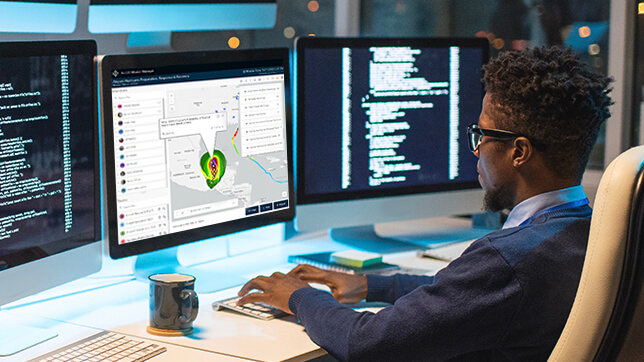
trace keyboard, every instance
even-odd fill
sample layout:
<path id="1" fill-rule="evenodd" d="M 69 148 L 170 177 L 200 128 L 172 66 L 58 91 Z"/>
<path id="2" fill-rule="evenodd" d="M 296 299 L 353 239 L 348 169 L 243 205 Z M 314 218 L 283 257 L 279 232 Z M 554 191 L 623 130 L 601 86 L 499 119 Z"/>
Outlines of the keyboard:
<path id="1" fill-rule="evenodd" d="M 131 337 L 106 331 L 104 331 L 87 338 L 80 340 L 52 352 L 31 360 L 28 362 L 41 361 L 49 362 L 68 361 L 85 361 L 89 362 L 102 361 L 107 361 L 136 362 L 148 360 L 166 351 L 166 348 L 155 344 Z"/>
<path id="2" fill-rule="evenodd" d="M 236 302 L 242 297 L 235 297 L 213 302 L 212 305 L 213 309 L 217 311 L 222 310 L 231 310 L 256 318 L 264 320 L 269 320 L 287 315 L 287 313 L 273 306 L 263 303 L 249 303 L 242 306 L 236 305 Z"/>

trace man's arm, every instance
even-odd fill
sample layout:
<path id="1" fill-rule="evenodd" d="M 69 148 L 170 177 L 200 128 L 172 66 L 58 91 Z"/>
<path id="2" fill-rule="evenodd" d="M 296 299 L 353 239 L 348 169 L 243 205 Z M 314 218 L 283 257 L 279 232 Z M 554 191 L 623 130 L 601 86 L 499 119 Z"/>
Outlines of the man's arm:
<path id="1" fill-rule="evenodd" d="M 384 302 L 393 304 L 400 298 L 410 293 L 417 288 L 424 285 L 429 285 L 433 284 L 435 280 L 434 276 L 417 275 L 399 274 L 391 276 L 367 275 L 368 292 L 366 300 L 372 302 Z"/>
<path id="2" fill-rule="evenodd" d="M 289 302 L 289 310 L 296 315 L 313 341 L 339 360 L 365 361 L 442 360 L 496 346 L 502 338 L 521 298 L 521 290 L 512 270 L 493 248 L 485 247 L 474 255 L 469 255 L 454 262 L 439 272 L 432 283 L 423 285 L 397 298 L 398 292 L 392 292 L 390 296 L 396 302 L 376 313 L 355 311 L 335 300 L 329 293 L 311 288 L 305 288 L 294 291 Z M 369 294 L 373 293 L 371 280 L 381 279 L 403 291 L 413 276 L 399 275 L 391 277 L 381 277 L 369 275 Z"/>

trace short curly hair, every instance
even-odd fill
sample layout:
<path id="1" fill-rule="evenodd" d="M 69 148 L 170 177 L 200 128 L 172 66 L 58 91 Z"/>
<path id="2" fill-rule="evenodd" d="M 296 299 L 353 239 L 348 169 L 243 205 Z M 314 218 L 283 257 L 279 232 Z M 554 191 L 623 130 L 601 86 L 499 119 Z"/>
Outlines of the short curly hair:
<path id="1" fill-rule="evenodd" d="M 609 86 L 613 79 L 587 68 L 570 48 L 564 49 L 557 47 L 542 47 L 516 51 L 509 51 L 502 53 L 485 66 L 483 80 L 492 106 L 488 114 L 494 121 L 497 128 L 514 132 L 526 136 L 543 156 L 546 166 L 552 169 L 559 177 L 574 178 L 580 183 L 591 151 L 597 139 L 600 128 L 603 122 L 610 117 L 609 107 L 613 102 L 608 94 L 612 91 Z"/>

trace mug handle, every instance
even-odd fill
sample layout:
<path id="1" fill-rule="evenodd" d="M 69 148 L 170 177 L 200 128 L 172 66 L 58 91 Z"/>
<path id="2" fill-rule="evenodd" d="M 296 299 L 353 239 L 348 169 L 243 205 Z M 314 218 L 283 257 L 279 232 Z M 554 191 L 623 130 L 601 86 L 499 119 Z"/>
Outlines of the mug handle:
<path id="1" fill-rule="evenodd" d="M 190 298 L 190 300 L 186 308 L 182 308 L 182 314 L 179 318 L 181 323 L 189 323 L 193 322 L 196 318 L 198 313 L 199 304 L 197 295 L 195 291 L 190 289 L 185 289 L 181 291 L 179 297 L 183 300 Z M 186 304 L 184 302 L 184 307 Z"/>

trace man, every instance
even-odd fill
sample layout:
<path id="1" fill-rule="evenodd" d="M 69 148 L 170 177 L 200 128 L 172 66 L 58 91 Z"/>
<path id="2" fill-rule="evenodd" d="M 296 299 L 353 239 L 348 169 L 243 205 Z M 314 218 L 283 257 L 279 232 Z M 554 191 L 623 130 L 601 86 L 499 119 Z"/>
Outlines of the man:
<path id="1" fill-rule="evenodd" d="M 582 268 L 589 231 L 591 209 L 580 183 L 586 164 L 602 123 L 610 116 L 609 78 L 585 69 L 571 50 L 538 48 L 530 50 L 503 53 L 485 67 L 484 80 L 487 92 L 478 124 L 468 127 L 469 146 L 478 158 L 479 180 L 484 190 L 486 208 L 493 210 L 512 209 L 504 227 L 474 242 L 462 255 L 432 277 L 407 275 L 383 276 L 358 276 L 325 271 L 309 266 L 298 266 L 286 275 L 279 273 L 250 280 L 240 291 L 240 304 L 262 301 L 294 314 L 301 321 L 312 340 L 338 359 L 374 361 L 455 360 L 527 361 L 547 359 L 564 327 L 574 299 Z M 358 313 L 339 302 L 356 302 L 364 299 L 393 303 L 377 313 Z M 330 287 L 332 294 L 309 287 L 308 282 L 324 283 Z"/>

